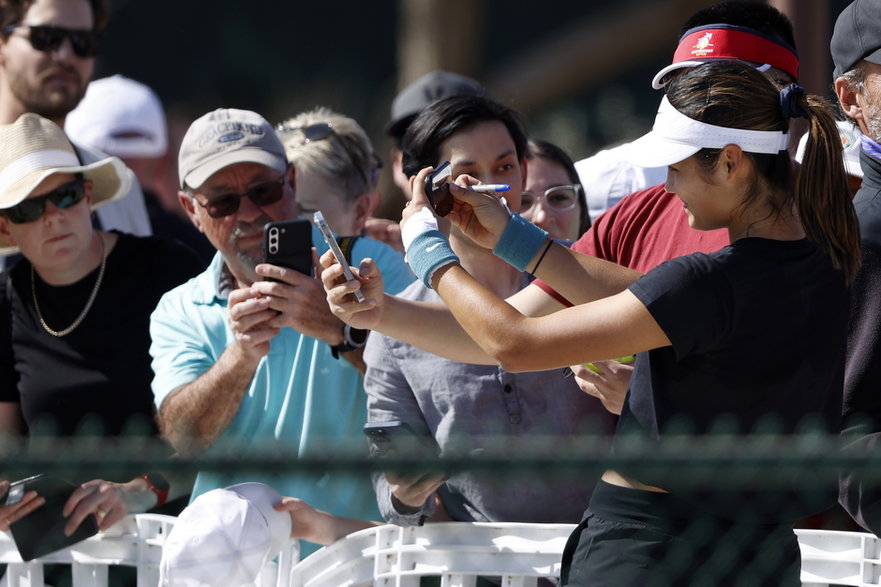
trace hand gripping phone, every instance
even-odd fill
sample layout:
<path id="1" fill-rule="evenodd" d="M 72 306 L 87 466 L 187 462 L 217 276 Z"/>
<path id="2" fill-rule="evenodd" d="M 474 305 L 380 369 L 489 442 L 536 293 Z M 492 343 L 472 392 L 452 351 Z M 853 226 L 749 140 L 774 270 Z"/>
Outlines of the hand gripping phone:
<path id="1" fill-rule="evenodd" d="M 265 263 L 292 269 L 307 275 L 312 275 L 312 238 L 311 225 L 308 220 L 301 219 L 287 221 L 269 222 L 264 227 L 263 250 Z"/>
<path id="2" fill-rule="evenodd" d="M 88 514 L 71 536 L 65 536 L 64 527 L 68 520 L 62 513 L 64 505 L 77 486 L 62 479 L 43 474 L 12 482 L 5 500 L 6 505 L 13 505 L 20 502 L 26 492 L 33 490 L 45 499 L 44 504 L 26 516 L 10 525 L 10 530 L 22 560 L 29 561 L 46 555 L 79 542 L 98 533 L 98 522 L 93 514 Z"/>
<path id="3" fill-rule="evenodd" d="M 452 174 L 452 169 L 449 161 L 444 161 L 433 171 L 425 178 L 425 191 L 430 202 L 436 213 L 440 216 L 446 216 L 452 211 L 454 200 L 449 188 L 449 180 Z"/>
<path id="4" fill-rule="evenodd" d="M 418 460 L 423 460 L 436 463 L 433 467 L 426 467 L 426 470 L 439 469 L 436 464 L 441 454 L 441 450 L 433 436 L 425 434 L 419 434 L 405 422 L 399 421 L 388 421 L 384 422 L 370 422 L 364 425 L 363 430 L 370 443 L 370 456 L 377 458 L 414 457 Z M 400 475 L 407 475 L 407 471 L 395 471 Z"/>
<path id="5" fill-rule="evenodd" d="M 350 269 L 348 261 L 343 254 L 335 237 L 332 231 L 326 222 L 321 212 L 318 211 L 313 214 L 313 220 L 320 232 L 325 242 L 342 268 L 345 277 L 347 281 L 355 281 L 355 278 Z M 359 289 L 353 292 L 357 302 L 364 302 L 365 298 L 363 294 Z"/>

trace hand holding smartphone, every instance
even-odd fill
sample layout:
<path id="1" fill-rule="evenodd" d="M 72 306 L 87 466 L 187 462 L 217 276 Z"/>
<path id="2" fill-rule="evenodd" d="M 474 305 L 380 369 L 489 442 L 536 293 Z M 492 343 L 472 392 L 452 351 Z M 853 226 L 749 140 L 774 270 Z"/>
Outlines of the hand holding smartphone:
<path id="1" fill-rule="evenodd" d="M 355 281 L 355 278 L 350 269 L 348 260 L 345 257 L 340 248 L 332 231 L 326 222 L 321 212 L 317 211 L 313 215 L 314 222 L 332 253 L 342 268 L 345 277 L 347 281 Z M 358 303 L 366 301 L 363 293 L 359 290 L 355 290 L 353 293 Z"/>
<path id="2" fill-rule="evenodd" d="M 269 264 L 292 269 L 307 275 L 312 275 L 312 238 L 311 225 L 308 220 L 297 219 L 287 221 L 269 222 L 264 227 L 264 240 L 263 244 L 264 262 Z"/>
<path id="3" fill-rule="evenodd" d="M 87 516 L 71 536 L 65 536 L 64 530 L 67 520 L 62 513 L 64 504 L 77 487 L 65 480 L 43 474 L 12 482 L 6 498 L 6 505 L 14 505 L 22 499 L 26 492 L 32 490 L 45 499 L 44 505 L 12 524 L 10 530 L 22 560 L 29 561 L 77 543 L 98 533 L 98 523 L 93 513 Z"/>
<path id="4" fill-rule="evenodd" d="M 441 450 L 433 436 L 418 433 L 404 421 L 387 421 L 385 422 L 370 422 L 364 425 L 363 430 L 370 443 L 370 453 L 372 457 L 381 458 L 389 458 L 414 456 L 418 459 L 423 459 L 428 462 L 437 461 L 441 454 Z M 395 473 L 402 476 L 414 474 L 414 471 L 395 471 Z M 424 474 L 425 470 L 419 472 Z M 430 470 L 431 466 L 425 469 Z M 435 465 L 435 469 L 440 468 Z"/>
<path id="5" fill-rule="evenodd" d="M 452 173 L 452 169 L 449 161 L 444 161 L 433 171 L 425 178 L 425 191 L 429 201 L 437 214 L 442 217 L 447 215 L 452 211 L 454 200 L 448 186 Z"/>

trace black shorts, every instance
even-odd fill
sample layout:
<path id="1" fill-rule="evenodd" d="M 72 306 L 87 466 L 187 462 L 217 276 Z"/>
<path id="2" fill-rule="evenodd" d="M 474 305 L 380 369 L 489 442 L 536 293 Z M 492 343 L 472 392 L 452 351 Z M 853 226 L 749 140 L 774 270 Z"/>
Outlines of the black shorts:
<path id="1" fill-rule="evenodd" d="M 562 585 L 600 587 L 638 586 L 643 587 L 729 587 L 800 587 L 800 554 L 797 539 L 790 525 L 762 525 L 738 523 L 697 512 L 686 502 L 668 494 L 619 487 L 600 481 L 597 485 L 583 520 L 570 536 L 563 554 Z"/>

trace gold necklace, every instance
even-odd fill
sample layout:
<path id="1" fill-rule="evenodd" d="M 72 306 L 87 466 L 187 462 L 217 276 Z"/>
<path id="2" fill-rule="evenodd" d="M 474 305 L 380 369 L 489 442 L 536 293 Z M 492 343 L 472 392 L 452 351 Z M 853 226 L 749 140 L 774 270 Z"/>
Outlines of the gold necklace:
<path id="1" fill-rule="evenodd" d="M 62 337 L 74 331 L 82 322 L 91 308 L 102 282 L 106 266 L 105 246 L 103 238 L 98 234 L 101 245 L 101 263 L 97 279 L 89 298 L 83 310 L 71 325 L 62 330 L 56 331 L 49 327 L 42 314 L 37 300 L 34 275 L 35 271 L 32 263 L 31 272 L 31 280 L 33 301 L 36 309 L 39 320 L 43 328 L 51 335 L 57 337 Z"/>

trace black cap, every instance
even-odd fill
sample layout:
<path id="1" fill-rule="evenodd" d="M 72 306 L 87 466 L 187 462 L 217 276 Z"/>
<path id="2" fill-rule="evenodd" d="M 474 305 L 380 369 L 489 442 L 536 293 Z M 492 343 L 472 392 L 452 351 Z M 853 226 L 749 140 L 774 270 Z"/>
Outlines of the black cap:
<path id="1" fill-rule="evenodd" d="M 833 79 L 838 77 L 851 70 L 860 60 L 865 60 L 875 64 L 881 64 L 881 3 L 877 0 L 855 0 L 843 10 L 836 21 L 830 45 L 834 66 Z"/>
<path id="2" fill-rule="evenodd" d="M 398 93 L 391 105 L 390 120 L 386 127 L 387 134 L 393 137 L 402 135 L 413 118 L 432 103 L 443 98 L 460 95 L 485 95 L 485 89 L 474 79 L 454 73 L 440 70 L 435 70 L 413 82 Z"/>

